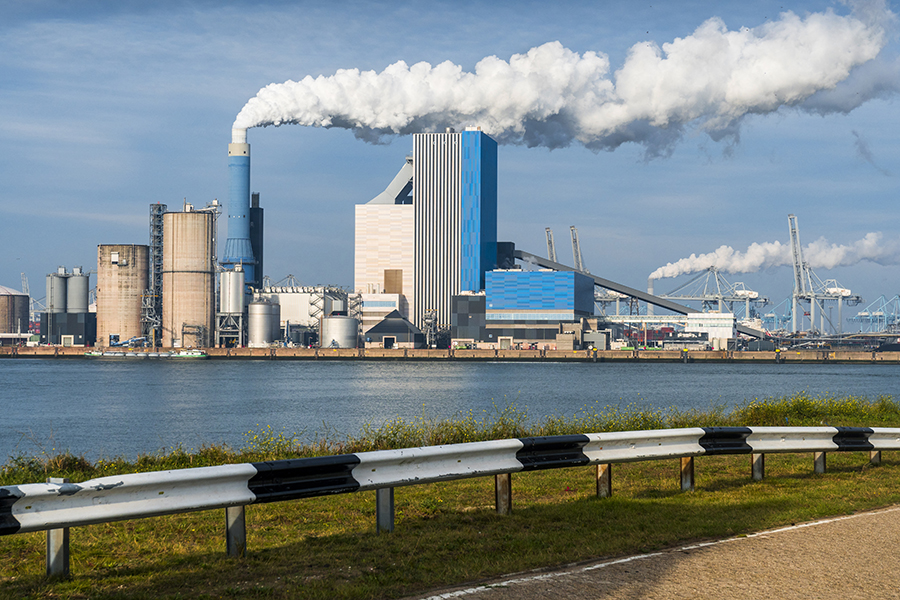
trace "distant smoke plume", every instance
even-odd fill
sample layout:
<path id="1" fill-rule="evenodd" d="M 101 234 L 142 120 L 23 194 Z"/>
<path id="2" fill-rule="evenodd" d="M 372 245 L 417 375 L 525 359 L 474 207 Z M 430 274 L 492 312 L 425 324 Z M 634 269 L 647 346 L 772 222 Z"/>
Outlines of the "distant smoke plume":
<path id="1" fill-rule="evenodd" d="M 770 267 L 793 265 L 790 243 L 775 242 L 752 243 L 745 252 L 736 251 L 732 247 L 723 245 L 713 252 L 699 255 L 694 254 L 659 268 L 650 275 L 651 279 L 669 278 L 703 271 L 713 267 L 722 272 L 731 273 L 751 273 Z M 849 245 L 833 245 L 822 237 L 803 248 L 803 260 L 813 268 L 831 269 L 841 266 L 851 266 L 865 260 L 883 264 L 900 264 L 900 245 L 896 242 L 886 243 L 882 242 L 882 233 L 874 232 L 868 234 L 861 239 Z"/>
<path id="2" fill-rule="evenodd" d="M 874 157 L 869 147 L 868 143 L 857 131 L 853 130 L 852 133 L 855 139 L 855 145 L 858 155 L 885 176 L 891 176 L 890 172 L 876 164 Z"/>
<path id="3" fill-rule="evenodd" d="M 471 73 L 448 61 L 435 66 L 422 62 L 410 66 L 401 60 L 380 72 L 345 69 L 331 75 L 267 85 L 242 108 L 234 124 L 235 129 L 288 124 L 352 129 L 361 138 L 374 142 L 386 135 L 442 130 L 447 126 L 479 125 L 499 142 L 556 148 L 578 143 L 595 150 L 611 150 L 629 141 L 645 145 L 648 157 L 669 154 L 687 127 L 695 127 L 715 140 L 737 139 L 741 119 L 748 114 L 766 114 L 788 105 L 815 112 L 849 111 L 876 95 L 895 92 L 897 69 L 869 69 L 862 78 L 848 79 L 854 69 L 875 59 L 887 41 L 886 29 L 895 17 L 881 0 L 854 3 L 851 15 L 841 16 L 830 10 L 801 17 L 789 11 L 760 27 L 728 31 L 721 18 L 709 18 L 690 35 L 659 46 L 651 41 L 633 45 L 622 67 L 611 74 L 609 57 L 601 52 L 576 53 L 553 41 L 513 56 L 507 62 L 495 56 L 483 58 Z"/>

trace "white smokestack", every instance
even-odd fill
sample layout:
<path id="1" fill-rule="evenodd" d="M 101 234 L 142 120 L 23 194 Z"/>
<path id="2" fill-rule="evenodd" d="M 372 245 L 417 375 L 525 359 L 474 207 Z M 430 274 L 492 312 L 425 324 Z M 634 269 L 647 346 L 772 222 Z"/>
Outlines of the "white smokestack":
<path id="1" fill-rule="evenodd" d="M 800 106 L 819 92 L 833 91 L 859 66 L 873 60 L 887 42 L 885 28 L 895 17 L 881 0 L 854 3 L 851 15 L 841 16 L 830 10 L 801 17 L 789 11 L 759 27 L 729 31 L 722 20 L 711 17 L 690 35 L 661 45 L 646 41 L 632 46 L 622 67 L 611 74 L 608 56 L 600 52 L 575 53 L 555 41 L 512 56 L 508 62 L 494 56 L 482 59 L 471 73 L 450 62 L 438 64 L 397 62 L 380 72 L 345 69 L 331 75 L 267 85 L 242 108 L 234 124 L 235 129 L 286 124 L 354 129 L 359 137 L 373 141 L 384 135 L 443 130 L 448 123 L 460 126 L 478 124 L 499 142 L 556 148 L 577 142 L 593 149 L 613 149 L 628 141 L 645 145 L 649 156 L 667 153 L 689 125 L 717 139 L 736 136 L 743 115 L 773 112 L 782 106 Z M 854 79 L 849 85 L 865 87 L 864 93 L 854 89 L 817 100 L 808 110 L 826 112 L 851 110 L 878 92 L 897 89 L 896 82 L 876 84 L 871 79 L 897 77 L 897 69 L 870 69 L 867 77 Z"/>
<path id="2" fill-rule="evenodd" d="M 723 245 L 713 252 L 699 255 L 694 254 L 659 268 L 650 275 L 651 279 L 669 278 L 702 271 L 714 267 L 723 272 L 730 273 L 753 273 L 766 268 L 792 265 L 793 259 L 789 243 L 776 242 L 752 243 L 745 252 L 736 251 L 732 247 Z M 812 268 L 832 269 L 841 266 L 851 266 L 865 260 L 886 265 L 900 264 L 900 243 L 896 240 L 889 242 L 882 242 L 883 235 L 879 232 L 871 232 L 859 240 L 848 245 L 838 245 L 830 243 L 824 238 L 820 238 L 803 248 L 803 258 Z"/>

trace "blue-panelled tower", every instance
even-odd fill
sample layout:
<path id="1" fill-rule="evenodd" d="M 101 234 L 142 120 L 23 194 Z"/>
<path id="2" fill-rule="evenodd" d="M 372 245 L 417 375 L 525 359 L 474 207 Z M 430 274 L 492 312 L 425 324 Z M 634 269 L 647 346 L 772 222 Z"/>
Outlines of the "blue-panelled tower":
<path id="1" fill-rule="evenodd" d="M 463 132 L 426 133 L 413 135 L 413 190 L 415 257 L 414 313 L 411 319 L 417 326 L 422 324 L 426 313 L 435 312 L 438 328 L 450 327 L 451 297 L 463 291 L 477 291 L 484 288 L 485 272 L 496 268 L 497 214 L 497 143 L 478 128 L 468 128 Z"/>
<path id="2" fill-rule="evenodd" d="M 250 238 L 250 147 L 246 140 L 246 129 L 232 129 L 232 141 L 228 147 L 229 198 L 228 203 L 227 239 L 221 263 L 225 268 L 232 268 L 236 265 L 243 265 L 246 284 L 259 288 L 261 276 L 257 271 Z"/>

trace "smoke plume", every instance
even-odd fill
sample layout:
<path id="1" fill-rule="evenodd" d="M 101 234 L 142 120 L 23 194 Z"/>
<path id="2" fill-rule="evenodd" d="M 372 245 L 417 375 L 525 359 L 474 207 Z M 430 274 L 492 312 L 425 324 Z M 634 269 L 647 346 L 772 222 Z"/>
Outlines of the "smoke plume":
<path id="1" fill-rule="evenodd" d="M 792 265 L 793 261 L 790 243 L 775 242 L 752 243 L 745 252 L 740 252 L 729 246 L 723 245 L 713 252 L 699 255 L 694 254 L 659 268 L 650 275 L 651 279 L 670 278 L 703 271 L 713 267 L 722 272 L 731 273 L 752 273 L 771 267 Z M 883 264 L 900 264 L 900 245 L 896 242 L 884 243 L 880 232 L 867 233 L 862 239 L 848 245 L 838 245 L 830 243 L 825 238 L 820 238 L 802 249 L 803 259 L 811 268 L 831 269 L 842 266 L 851 266 L 865 260 Z"/>
<path id="2" fill-rule="evenodd" d="M 286 124 L 353 129 L 359 138 L 374 142 L 386 135 L 442 130 L 448 126 L 478 125 L 500 142 L 557 148 L 579 143 L 596 150 L 611 150 L 629 141 L 645 145 L 648 157 L 668 154 L 690 126 L 716 139 L 737 139 L 741 119 L 748 114 L 766 114 L 788 105 L 815 112 L 849 111 L 876 95 L 895 92 L 897 69 L 869 69 L 863 77 L 847 79 L 856 68 L 875 60 L 887 39 L 886 29 L 895 18 L 882 0 L 854 4 L 850 14 L 842 16 L 830 10 L 801 17 L 790 11 L 759 27 L 729 31 L 722 20 L 714 17 L 701 24 L 692 34 L 661 45 L 647 41 L 632 46 L 622 67 L 611 74 L 608 55 L 594 50 L 580 54 L 552 41 L 505 60 L 492 55 L 479 61 L 471 73 L 448 61 L 440 64 L 396 62 L 380 72 L 343 69 L 331 75 L 267 85 L 242 108 L 233 126 L 238 129 Z"/>

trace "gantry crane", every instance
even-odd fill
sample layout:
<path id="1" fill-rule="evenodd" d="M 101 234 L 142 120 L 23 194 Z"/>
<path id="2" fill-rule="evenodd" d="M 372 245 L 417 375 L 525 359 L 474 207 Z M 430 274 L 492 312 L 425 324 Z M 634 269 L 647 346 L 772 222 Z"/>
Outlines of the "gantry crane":
<path id="1" fill-rule="evenodd" d="M 550 227 L 546 227 L 545 230 L 546 234 L 548 255 L 548 259 L 553 262 L 557 262 L 557 258 L 554 244 L 553 233 Z"/>
<path id="2" fill-rule="evenodd" d="M 570 230 L 572 239 L 573 256 L 575 269 L 580 272 L 589 273 L 584 267 L 583 262 L 582 255 L 578 238 L 578 233 L 575 226 L 570 226 Z"/>
<path id="3" fill-rule="evenodd" d="M 836 333 L 841 334 L 842 312 L 842 306 L 845 302 L 849 306 L 857 305 L 863 302 L 862 297 L 852 294 L 851 290 L 845 288 L 833 279 L 823 281 L 813 272 L 808 263 L 803 260 L 802 249 L 799 238 L 799 228 L 796 215 L 788 214 L 794 274 L 794 288 L 792 296 L 792 332 L 797 333 L 802 323 L 802 315 L 798 311 L 798 304 L 805 302 L 809 303 L 810 330 L 814 332 L 816 325 L 816 310 L 819 309 L 821 315 L 820 324 L 820 330 L 824 333 L 826 320 L 824 307 L 826 301 L 836 301 L 838 308 L 838 317 Z"/>

